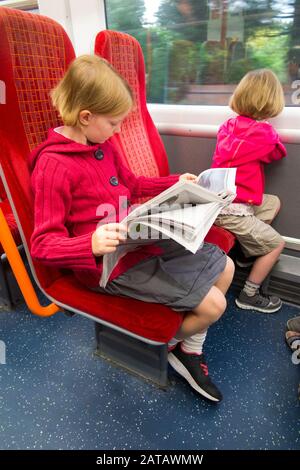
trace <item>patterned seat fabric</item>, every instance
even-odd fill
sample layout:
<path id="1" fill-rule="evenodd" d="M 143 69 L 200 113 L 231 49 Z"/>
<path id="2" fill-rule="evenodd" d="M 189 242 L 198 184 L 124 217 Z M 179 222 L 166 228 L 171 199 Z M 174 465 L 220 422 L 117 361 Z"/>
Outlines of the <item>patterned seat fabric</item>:
<path id="1" fill-rule="evenodd" d="M 135 103 L 134 110 L 131 112 L 122 125 L 122 131 L 120 134 L 113 136 L 111 140 L 118 149 L 123 159 L 123 161 L 137 176 L 144 175 L 151 177 L 164 176 L 169 174 L 168 160 L 163 143 L 155 127 L 147 108 L 146 101 L 145 68 L 142 50 L 137 40 L 128 34 L 107 30 L 99 33 L 96 38 L 95 45 L 95 53 L 103 57 L 111 63 L 114 67 L 128 82 L 133 92 Z"/>
<path id="2" fill-rule="evenodd" d="M 49 83 L 55 83 L 61 75 L 63 70 L 63 62 L 59 68 L 55 62 L 49 75 L 43 69 L 42 50 L 39 46 L 38 35 L 44 35 L 47 45 L 46 54 L 53 57 L 58 50 L 58 35 L 56 35 L 54 26 L 51 33 L 47 32 L 46 21 L 41 17 L 38 26 L 34 26 L 32 30 L 28 31 L 27 17 L 23 13 L 12 10 L 8 11 L 3 7 L 0 14 L 2 47 L 6 46 L 10 62 L 13 67 L 13 79 L 4 71 L 5 63 L 1 62 L 1 79 L 4 84 L 4 94 L 5 102 L 0 107 L 0 117 L 11 122 L 5 122 L 5 127 L 1 118 L 1 127 L 6 140 L 12 137 L 19 138 L 17 127 L 13 130 L 17 120 L 13 117 L 16 109 L 22 120 L 27 140 L 24 150 L 26 153 L 33 148 L 44 139 L 48 127 L 57 121 L 57 117 L 49 102 L 47 94 L 49 90 Z M 0 180 L 0 205 L 17 245 L 21 244 L 21 239 L 16 222 L 10 207 L 2 182 Z M 36 55 L 28 59 L 29 49 Z M 0 255 L 4 252 L 0 243 Z M 15 92 L 17 92 L 17 101 L 14 101 Z M 8 116 L 4 116 L 8 109 Z"/>

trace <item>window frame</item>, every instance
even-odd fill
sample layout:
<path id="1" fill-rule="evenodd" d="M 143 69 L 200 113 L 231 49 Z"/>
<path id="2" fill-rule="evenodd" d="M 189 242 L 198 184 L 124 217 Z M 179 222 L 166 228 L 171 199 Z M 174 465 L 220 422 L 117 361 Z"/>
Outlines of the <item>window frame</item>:
<path id="1" fill-rule="evenodd" d="M 227 106 L 217 105 L 184 105 L 156 103 L 148 103 L 147 105 L 152 118 L 160 133 L 163 134 L 181 136 L 191 136 L 211 138 L 216 138 L 219 125 L 235 113 Z M 300 122 L 300 80 L 297 84 L 299 105 L 294 107 L 286 106 L 280 116 L 270 120 L 278 132 L 283 142 L 288 143 L 300 143 L 300 129 L 296 122 Z M 104 0 L 100 0 L 101 10 L 104 12 L 107 7 Z M 103 22 L 107 29 L 106 19 L 104 13 Z"/>
<path id="2" fill-rule="evenodd" d="M 105 0 L 61 0 L 37 0 L 40 14 L 48 16 L 59 22 L 66 30 L 74 46 L 76 55 L 93 52 L 95 37 L 98 32 L 107 28 Z M 148 103 L 148 108 L 155 124 L 161 134 L 180 136 L 193 136 L 207 138 L 215 138 L 220 124 L 234 114 L 228 106 L 206 105 L 187 105 Z M 295 83 L 297 87 L 295 91 L 299 105 L 294 107 L 285 107 L 280 116 L 270 120 L 285 143 L 300 143 L 300 128 L 296 126 L 300 120 L 300 80 Z"/>
<path id="3" fill-rule="evenodd" d="M 150 113 L 160 133 L 164 134 L 182 136 L 189 136 L 211 138 L 215 138 L 219 127 L 222 123 L 236 114 L 227 106 L 197 105 L 183 105 L 153 104 L 151 103 L 147 105 Z M 300 123 L 300 107 L 285 107 L 281 114 L 275 118 L 269 120 L 276 129 L 284 143 L 300 143 L 300 126 L 296 123 Z"/>
<path id="4" fill-rule="evenodd" d="M 93 53 L 94 42 L 97 32 L 107 28 L 105 0 L 61 0 L 38 0 L 39 13 L 49 16 L 60 23 L 66 30 L 73 43 L 76 54 Z M 227 106 L 207 105 L 186 105 L 151 103 L 148 108 L 155 124 L 161 134 L 215 138 L 219 125 L 234 113 Z M 300 121 L 300 106 L 288 107 L 277 117 L 270 120 L 285 143 L 300 143 L 300 130 L 296 123 Z M 295 90 L 300 104 L 300 80 Z"/>

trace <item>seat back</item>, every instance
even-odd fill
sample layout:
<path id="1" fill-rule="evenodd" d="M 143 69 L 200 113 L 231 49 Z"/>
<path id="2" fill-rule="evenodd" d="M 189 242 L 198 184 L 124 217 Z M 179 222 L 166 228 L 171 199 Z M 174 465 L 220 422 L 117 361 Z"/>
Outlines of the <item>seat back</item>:
<path id="1" fill-rule="evenodd" d="M 169 174 L 168 160 L 164 146 L 147 108 L 146 101 L 145 67 L 143 53 L 140 45 L 136 39 L 129 35 L 124 33 L 108 30 L 103 30 L 96 36 L 95 45 L 95 53 L 109 61 L 120 74 L 120 75 L 126 79 L 133 91 L 135 102 L 135 107 L 122 125 L 122 132 L 111 139 L 113 143 L 118 149 L 125 164 L 138 176 L 142 175 L 151 177 L 164 176 Z"/>
<path id="2" fill-rule="evenodd" d="M 45 139 L 48 128 L 59 125 L 59 119 L 50 101 L 49 92 L 56 84 L 64 73 L 69 63 L 75 56 L 72 44 L 61 26 L 49 18 L 0 6 L 0 79 L 5 83 L 5 103 L 0 105 L 0 137 L 1 153 L 0 158 L 1 170 L 7 183 L 18 219 L 19 227 L 25 247 L 28 245 L 33 228 L 33 200 L 30 185 L 30 175 L 27 162 L 30 151 L 38 144 Z M 46 287 L 56 278 L 60 276 L 60 271 L 46 269 L 38 263 L 33 263 L 41 286 Z"/>

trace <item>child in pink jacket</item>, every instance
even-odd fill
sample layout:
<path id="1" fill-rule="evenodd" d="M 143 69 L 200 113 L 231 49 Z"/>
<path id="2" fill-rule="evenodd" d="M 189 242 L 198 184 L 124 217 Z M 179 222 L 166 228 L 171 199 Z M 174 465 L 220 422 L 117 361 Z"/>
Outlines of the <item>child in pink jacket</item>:
<path id="1" fill-rule="evenodd" d="M 251 309 L 266 313 L 273 313 L 280 309 L 282 302 L 278 297 L 264 295 L 260 290 L 260 286 L 273 267 L 284 247 L 284 242 L 282 238 L 270 225 L 280 208 L 280 202 L 277 196 L 264 194 L 264 165 L 280 159 L 286 156 L 286 149 L 280 141 L 278 135 L 267 119 L 277 116 L 284 107 L 284 98 L 282 88 L 278 79 L 271 70 L 262 69 L 248 72 L 238 85 L 230 100 L 229 106 L 239 115 L 227 121 L 221 126 L 218 133 L 216 149 L 213 158 L 213 167 L 237 167 L 236 180 L 237 196 L 233 203 L 223 210 L 215 223 L 235 234 L 241 246 L 243 253 L 247 258 L 256 257 L 254 263 L 244 287 L 236 301 L 239 307 L 245 309 Z"/>

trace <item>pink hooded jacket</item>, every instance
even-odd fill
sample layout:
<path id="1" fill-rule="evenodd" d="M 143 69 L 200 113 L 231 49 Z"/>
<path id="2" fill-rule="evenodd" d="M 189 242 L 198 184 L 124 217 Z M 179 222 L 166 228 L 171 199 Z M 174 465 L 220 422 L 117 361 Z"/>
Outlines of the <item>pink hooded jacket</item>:
<path id="1" fill-rule="evenodd" d="M 246 203 L 256 205 L 261 205 L 264 192 L 264 164 L 281 159 L 286 156 L 286 149 L 280 141 L 278 135 L 271 125 L 267 122 L 257 121 L 244 116 L 238 116 L 227 121 L 221 126 L 218 132 L 216 149 L 214 154 L 212 167 L 237 167 L 237 173 L 236 177 L 237 195 L 234 203 Z"/>
<path id="2" fill-rule="evenodd" d="M 89 146 L 75 142 L 50 128 L 47 140 L 40 144 L 32 153 L 30 158 L 31 180 L 35 203 L 35 225 L 31 240 L 31 253 L 33 258 L 51 267 L 70 269 L 83 284 L 89 287 L 97 287 L 102 273 L 102 255 L 96 258 L 92 251 L 92 235 L 100 222 L 119 222 L 127 213 L 128 204 L 120 206 L 120 201 L 128 202 L 140 197 L 155 196 L 178 181 L 180 175 L 172 175 L 161 177 L 136 176 L 125 166 L 113 145 L 108 142 Z M 114 279 L 142 260 L 162 253 L 161 248 L 153 243 L 126 254 L 119 262 L 110 276 L 110 280 Z M 116 218 L 109 219 L 110 215 Z"/>

